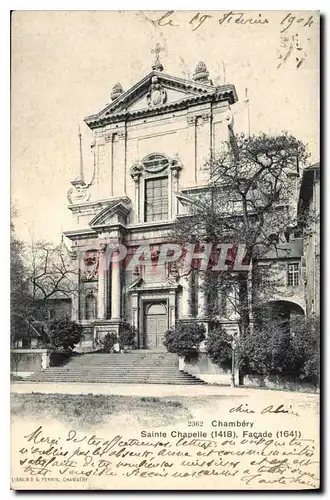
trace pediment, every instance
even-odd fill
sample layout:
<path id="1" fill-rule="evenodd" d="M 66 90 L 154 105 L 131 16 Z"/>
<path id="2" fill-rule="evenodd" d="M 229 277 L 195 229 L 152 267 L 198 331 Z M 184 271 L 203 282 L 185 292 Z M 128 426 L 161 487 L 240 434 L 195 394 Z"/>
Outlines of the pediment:
<path id="1" fill-rule="evenodd" d="M 129 198 L 114 201 L 105 207 L 91 220 L 89 224 L 91 228 L 95 229 L 113 225 L 121 224 L 124 225 L 127 223 L 127 217 L 131 209 Z"/>
<path id="2" fill-rule="evenodd" d="M 180 90 L 174 89 L 168 86 L 159 84 L 161 86 L 161 90 L 159 93 L 159 104 L 154 105 L 150 103 L 149 92 L 150 91 L 146 92 L 136 99 L 135 102 L 130 103 L 126 109 L 129 113 L 142 110 L 147 110 L 152 109 L 153 106 L 169 105 L 171 104 L 178 103 L 181 101 L 199 96 L 199 93 L 194 93 L 190 91 Z"/>
<path id="3" fill-rule="evenodd" d="M 227 100 L 231 103 L 238 101 L 234 85 L 227 85 L 216 87 L 212 85 L 171 76 L 159 71 L 153 71 L 133 86 L 133 87 L 119 95 L 115 100 L 98 113 L 85 118 L 85 121 L 90 128 L 98 127 L 115 121 L 119 121 L 125 118 L 133 118 L 142 114 L 156 113 L 170 109 L 176 106 L 205 102 L 214 98 L 217 100 Z"/>

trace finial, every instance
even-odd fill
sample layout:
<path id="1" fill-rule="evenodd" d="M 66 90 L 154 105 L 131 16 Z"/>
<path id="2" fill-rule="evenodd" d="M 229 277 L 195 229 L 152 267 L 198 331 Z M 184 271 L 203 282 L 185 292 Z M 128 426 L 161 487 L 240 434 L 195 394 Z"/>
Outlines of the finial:
<path id="1" fill-rule="evenodd" d="M 78 130 L 79 150 L 79 171 L 78 175 L 75 180 L 71 181 L 71 184 L 75 186 L 78 185 L 84 186 L 85 185 L 83 169 L 83 163 L 82 144 L 82 137 L 80 129 L 80 125 L 78 125 Z"/>
<path id="2" fill-rule="evenodd" d="M 124 91 L 122 86 L 118 81 L 113 87 L 111 91 L 111 92 L 110 96 L 112 100 L 114 100 L 118 98 Z"/>
<path id="3" fill-rule="evenodd" d="M 193 75 L 193 80 L 196 81 L 203 83 L 208 83 L 209 81 L 209 73 L 205 64 L 203 61 L 200 61 L 197 65 L 195 71 Z"/>
<path id="4" fill-rule="evenodd" d="M 156 54 L 156 58 L 154 63 L 152 66 L 152 68 L 153 70 L 162 71 L 165 69 L 160 61 L 159 56 L 160 52 L 165 51 L 165 48 L 163 47 L 158 43 L 157 43 L 154 49 L 151 50 L 151 54 L 152 53 Z"/>

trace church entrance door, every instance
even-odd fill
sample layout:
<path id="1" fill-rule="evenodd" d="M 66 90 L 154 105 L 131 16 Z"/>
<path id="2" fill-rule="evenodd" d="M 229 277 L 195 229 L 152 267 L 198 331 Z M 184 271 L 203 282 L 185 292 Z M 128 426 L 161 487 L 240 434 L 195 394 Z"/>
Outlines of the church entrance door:
<path id="1" fill-rule="evenodd" d="M 154 303 L 150 304 L 147 304 L 145 310 L 145 339 L 146 347 L 150 349 L 166 351 L 164 344 L 163 346 L 164 335 L 167 329 L 168 325 L 167 316 L 167 312 L 166 307 L 164 303 Z"/>

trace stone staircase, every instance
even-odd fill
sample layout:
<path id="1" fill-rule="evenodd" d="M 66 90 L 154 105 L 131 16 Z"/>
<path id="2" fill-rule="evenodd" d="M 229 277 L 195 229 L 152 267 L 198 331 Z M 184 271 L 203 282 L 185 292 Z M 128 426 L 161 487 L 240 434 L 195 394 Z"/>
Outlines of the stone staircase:
<path id="1" fill-rule="evenodd" d="M 139 350 L 121 354 L 88 353 L 73 357 L 66 365 L 55 367 L 50 367 L 44 371 L 30 376 L 28 381 L 62 383 L 71 383 L 75 382 L 88 383 L 166 384 L 188 385 L 204 384 L 206 383 L 189 374 L 179 371 L 178 359 L 177 355 L 165 352 L 161 352 L 143 351 Z"/>

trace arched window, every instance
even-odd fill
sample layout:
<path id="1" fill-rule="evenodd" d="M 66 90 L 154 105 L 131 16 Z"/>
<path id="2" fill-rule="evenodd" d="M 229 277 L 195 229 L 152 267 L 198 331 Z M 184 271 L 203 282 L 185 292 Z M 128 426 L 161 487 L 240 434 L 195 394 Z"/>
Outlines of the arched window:
<path id="1" fill-rule="evenodd" d="M 146 174 L 145 183 L 144 212 L 144 221 L 147 222 L 159 221 L 168 219 L 168 200 L 169 196 L 168 181 L 168 171 L 169 161 L 166 157 L 159 154 L 152 154 L 145 158 L 142 163 L 144 170 Z"/>
<path id="2" fill-rule="evenodd" d="M 173 209 L 173 194 L 179 190 L 178 183 L 179 173 L 182 167 L 181 162 L 177 156 L 172 159 L 163 154 L 153 153 L 133 165 L 130 170 L 131 175 L 135 183 L 135 213 L 134 218 L 136 222 L 152 222 L 170 220 L 176 213 L 176 205 Z"/>

